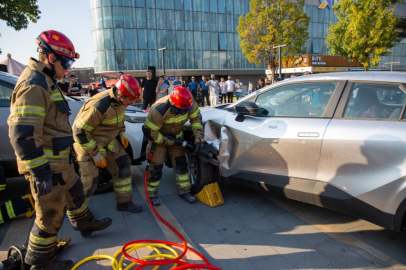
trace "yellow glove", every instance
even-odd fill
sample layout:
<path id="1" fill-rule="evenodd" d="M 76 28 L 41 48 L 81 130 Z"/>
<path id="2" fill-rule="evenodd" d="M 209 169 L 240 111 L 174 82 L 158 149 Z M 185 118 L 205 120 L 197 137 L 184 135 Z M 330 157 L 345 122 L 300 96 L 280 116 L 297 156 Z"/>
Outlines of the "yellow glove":
<path id="1" fill-rule="evenodd" d="M 124 137 L 120 137 L 121 142 L 125 149 L 126 148 L 127 148 L 129 144 L 128 138 Z"/>
<path id="2" fill-rule="evenodd" d="M 106 168 L 107 166 L 107 162 L 106 158 L 99 153 L 97 153 L 97 155 L 93 157 L 94 163 L 97 167 L 102 168 Z"/>

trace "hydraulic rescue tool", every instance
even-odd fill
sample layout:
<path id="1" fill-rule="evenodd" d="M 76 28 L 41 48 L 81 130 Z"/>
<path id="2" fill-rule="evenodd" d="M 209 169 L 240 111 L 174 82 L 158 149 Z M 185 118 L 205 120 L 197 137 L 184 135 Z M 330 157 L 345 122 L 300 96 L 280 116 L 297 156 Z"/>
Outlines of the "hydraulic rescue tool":
<path id="1" fill-rule="evenodd" d="M 210 269 L 221 270 L 221 268 L 211 265 L 209 261 L 201 254 L 188 246 L 184 237 L 159 214 L 152 205 L 147 192 L 147 184 L 148 168 L 153 158 L 156 145 L 152 144 L 147 160 L 147 168 L 144 177 L 144 188 L 148 204 L 155 215 L 181 239 L 182 244 L 167 241 L 147 239 L 148 240 L 142 240 L 132 241 L 124 245 L 121 250 L 117 251 L 114 256 L 102 255 L 97 255 L 86 258 L 75 265 L 72 270 L 76 269 L 81 265 L 91 260 L 100 259 L 106 259 L 111 260 L 113 270 L 127 270 L 136 265 L 136 270 L 151 266 L 156 266 L 152 269 L 157 269 L 161 266 L 169 265 L 173 265 L 172 270 L 191 269 Z M 218 154 L 218 150 L 210 144 L 205 143 L 203 146 L 199 145 L 195 146 L 191 143 L 180 138 L 175 138 L 168 135 L 168 139 L 174 140 L 178 144 L 190 151 L 201 158 L 203 162 L 209 162 L 214 164 L 218 164 L 216 157 Z M 132 257 L 129 253 L 140 248 L 149 248 L 157 253 L 139 259 Z M 198 264 L 192 264 L 185 262 L 185 255 L 189 252 L 194 254 L 204 261 L 204 263 Z M 125 258 L 129 259 L 134 262 L 125 267 L 122 265 Z M 181 249 L 182 253 L 179 255 L 174 247 Z M 172 254 L 165 254 L 160 251 L 163 250 L 169 251 Z M 123 256 L 118 258 L 122 252 Z"/>

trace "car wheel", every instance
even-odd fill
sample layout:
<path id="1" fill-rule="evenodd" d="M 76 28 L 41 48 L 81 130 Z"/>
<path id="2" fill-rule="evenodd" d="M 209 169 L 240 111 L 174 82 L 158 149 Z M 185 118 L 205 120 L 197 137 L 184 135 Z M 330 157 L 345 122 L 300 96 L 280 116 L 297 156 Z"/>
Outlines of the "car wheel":
<path id="1" fill-rule="evenodd" d="M 187 150 L 186 155 L 188 161 L 191 178 L 191 183 L 192 185 L 191 190 L 192 194 L 197 194 L 207 185 L 215 182 L 214 175 L 214 166 L 209 163 L 202 163 L 198 156 L 190 154 L 192 153 Z"/>
<path id="2" fill-rule="evenodd" d="M 99 180 L 98 187 L 95 192 L 95 194 L 100 194 L 105 193 L 113 189 L 113 179 L 111 175 L 107 169 L 100 169 L 99 172 Z"/>

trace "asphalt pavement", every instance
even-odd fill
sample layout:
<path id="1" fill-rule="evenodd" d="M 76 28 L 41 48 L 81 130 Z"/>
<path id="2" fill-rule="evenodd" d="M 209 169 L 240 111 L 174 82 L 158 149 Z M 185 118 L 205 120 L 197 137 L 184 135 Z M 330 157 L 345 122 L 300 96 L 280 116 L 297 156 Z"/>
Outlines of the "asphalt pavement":
<path id="1" fill-rule="evenodd" d="M 220 186 L 226 204 L 212 208 L 200 202 L 190 205 L 178 197 L 172 169 L 165 168 L 160 188 L 160 197 L 163 204 L 156 209 L 185 236 L 191 246 L 199 251 L 214 265 L 226 270 L 279 269 L 406 269 L 406 232 L 393 232 L 367 222 L 335 212 L 303 203 L 264 194 L 246 188 L 233 186 Z M 63 259 L 70 259 L 77 262 L 88 256 L 99 254 L 112 255 L 126 243 L 134 240 L 151 239 L 178 241 L 175 235 L 154 217 L 144 201 L 142 176 L 145 166 L 133 166 L 134 190 L 134 202 L 144 205 L 144 212 L 136 214 L 115 211 L 115 201 L 113 192 L 94 196 L 90 202 L 90 207 L 96 217 L 113 217 L 113 225 L 103 232 L 98 232 L 88 238 L 82 238 L 79 233 L 74 231 L 66 218 L 58 237 L 72 237 L 72 244 L 59 255 Z M 26 241 L 33 220 L 21 217 L 0 226 L 0 259 L 4 259 L 8 246 L 12 244 L 20 245 Z M 107 260 L 89 262 L 78 269 L 111 269 Z M 140 250 L 135 255 L 142 256 L 149 254 L 149 250 Z M 189 260 L 199 261 L 193 256 L 188 256 Z"/>

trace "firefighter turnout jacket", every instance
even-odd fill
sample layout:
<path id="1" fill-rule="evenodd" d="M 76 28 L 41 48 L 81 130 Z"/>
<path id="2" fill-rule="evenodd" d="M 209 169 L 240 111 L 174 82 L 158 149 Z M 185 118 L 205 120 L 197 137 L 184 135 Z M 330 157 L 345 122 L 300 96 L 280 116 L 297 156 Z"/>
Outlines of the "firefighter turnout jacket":
<path id="1" fill-rule="evenodd" d="M 167 145 L 169 140 L 164 134 L 169 134 L 175 137 L 179 137 L 183 136 L 183 128 L 186 122 L 190 120 L 191 127 L 195 138 L 195 142 L 198 142 L 203 136 L 203 128 L 201 115 L 197 103 L 193 102 L 192 108 L 189 113 L 184 115 L 176 114 L 171 107 L 170 96 L 167 96 L 160 99 L 152 106 L 144 125 L 144 133 L 149 141 L 153 142 L 160 145 Z"/>

